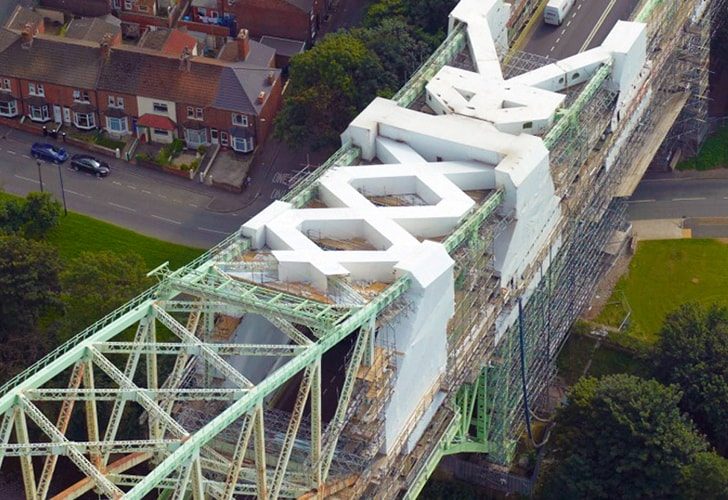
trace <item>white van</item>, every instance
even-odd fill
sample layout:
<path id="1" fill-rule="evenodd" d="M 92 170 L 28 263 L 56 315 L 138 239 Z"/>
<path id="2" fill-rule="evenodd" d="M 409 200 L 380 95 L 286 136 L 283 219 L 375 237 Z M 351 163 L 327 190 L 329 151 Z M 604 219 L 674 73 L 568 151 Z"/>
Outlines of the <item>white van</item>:
<path id="1" fill-rule="evenodd" d="M 576 0 L 550 0 L 544 10 L 544 21 L 546 24 L 557 25 L 561 25 Z"/>

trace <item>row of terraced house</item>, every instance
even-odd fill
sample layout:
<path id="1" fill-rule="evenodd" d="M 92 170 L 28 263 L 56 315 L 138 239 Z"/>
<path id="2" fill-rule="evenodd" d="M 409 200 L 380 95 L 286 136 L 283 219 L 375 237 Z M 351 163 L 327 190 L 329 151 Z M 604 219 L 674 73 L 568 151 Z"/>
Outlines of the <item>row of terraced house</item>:
<path id="1" fill-rule="evenodd" d="M 142 141 L 169 143 L 176 138 L 183 139 L 189 148 L 215 144 L 241 152 L 249 152 L 266 139 L 280 105 L 282 88 L 280 70 L 274 67 L 275 50 L 249 39 L 247 30 L 241 30 L 237 38 L 227 43 L 217 58 L 197 56 L 191 47 L 184 45 L 184 36 L 169 50 L 123 45 L 120 36 L 97 27 L 94 34 L 77 38 L 45 34 L 31 23 L 16 19 L 15 27 L 0 28 L 0 121 L 7 125 L 26 123 L 42 125 L 52 129 L 62 126 L 84 131 L 102 129 L 112 136 L 122 138 L 136 136 Z"/>

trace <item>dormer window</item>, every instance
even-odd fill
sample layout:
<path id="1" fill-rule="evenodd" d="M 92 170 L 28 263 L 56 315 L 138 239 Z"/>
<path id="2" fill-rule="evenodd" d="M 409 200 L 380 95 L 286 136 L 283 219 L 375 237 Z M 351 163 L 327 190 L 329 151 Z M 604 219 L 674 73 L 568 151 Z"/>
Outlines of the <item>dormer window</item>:
<path id="1" fill-rule="evenodd" d="M 199 120 L 203 120 L 204 118 L 203 109 L 198 107 L 196 108 L 188 105 L 187 110 L 187 117 L 188 119 Z"/>
<path id="2" fill-rule="evenodd" d="M 0 85 L 1 83 L 0 90 L 9 91 L 11 90 L 11 84 L 9 79 L 5 78 L 0 82 Z"/>
<path id="3" fill-rule="evenodd" d="M 119 96 L 115 96 L 109 95 L 108 98 L 108 107 L 111 108 L 124 109 L 124 98 Z"/>
<path id="4" fill-rule="evenodd" d="M 232 113 L 232 121 L 233 125 L 240 126 L 248 126 L 248 120 L 247 115 L 234 113 L 233 115 Z"/>

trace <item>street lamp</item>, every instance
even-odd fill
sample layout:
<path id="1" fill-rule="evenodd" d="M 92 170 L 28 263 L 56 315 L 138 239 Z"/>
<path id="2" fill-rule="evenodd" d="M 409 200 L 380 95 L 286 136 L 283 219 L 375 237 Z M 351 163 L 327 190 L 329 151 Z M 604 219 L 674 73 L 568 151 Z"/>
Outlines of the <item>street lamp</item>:
<path id="1" fill-rule="evenodd" d="M 61 168 L 61 164 L 57 163 L 61 189 L 62 193 L 62 197 L 64 209 L 64 215 L 67 216 L 67 207 L 66 202 L 65 193 Z"/>
<path id="2" fill-rule="evenodd" d="M 41 163 L 42 163 L 38 158 L 36 161 L 38 169 L 39 180 L 40 184 L 40 191 L 43 192 L 44 192 L 42 176 L 41 169 Z"/>

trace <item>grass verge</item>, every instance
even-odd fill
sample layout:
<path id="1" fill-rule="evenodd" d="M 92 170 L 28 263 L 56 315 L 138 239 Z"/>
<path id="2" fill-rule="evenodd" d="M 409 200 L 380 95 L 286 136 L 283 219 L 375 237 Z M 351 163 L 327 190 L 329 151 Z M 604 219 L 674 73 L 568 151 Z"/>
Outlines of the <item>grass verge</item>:
<path id="1" fill-rule="evenodd" d="M 705 142 L 701 147 L 697 156 L 679 162 L 675 167 L 679 170 L 707 170 L 715 168 L 728 166 L 728 126 L 724 126 L 708 137 Z"/>
<path id="2" fill-rule="evenodd" d="M 627 274 L 620 279 L 609 302 L 620 308 L 621 292 L 633 312 L 625 334 L 639 343 L 650 345 L 655 343 L 661 325 L 666 315 L 684 303 L 694 302 L 706 305 L 714 303 L 728 306 L 728 294 L 724 291 L 728 278 L 728 245 L 716 240 L 685 239 L 640 242 Z M 607 307 L 596 319 L 597 322 L 616 327 L 615 318 L 620 318 L 622 314 Z"/>

